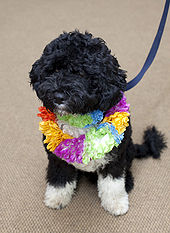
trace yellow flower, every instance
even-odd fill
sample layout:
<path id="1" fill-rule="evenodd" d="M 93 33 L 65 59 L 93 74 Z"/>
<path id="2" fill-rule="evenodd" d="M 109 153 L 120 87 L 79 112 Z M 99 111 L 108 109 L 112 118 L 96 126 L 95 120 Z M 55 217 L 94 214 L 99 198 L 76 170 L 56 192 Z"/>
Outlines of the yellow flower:
<path id="1" fill-rule="evenodd" d="M 67 134 L 64 134 L 62 131 L 55 122 L 49 120 L 47 121 L 41 121 L 39 124 L 39 130 L 46 136 L 46 140 L 45 138 L 44 143 L 47 143 L 47 149 L 53 152 L 60 143 L 66 139 L 72 139 L 73 137 Z"/>
<path id="2" fill-rule="evenodd" d="M 115 127 L 119 134 L 121 134 L 125 131 L 127 126 L 129 126 L 128 122 L 129 120 L 128 116 L 130 115 L 129 113 L 125 112 L 115 112 L 114 114 L 104 118 L 103 121 L 104 122 L 112 123 Z"/>

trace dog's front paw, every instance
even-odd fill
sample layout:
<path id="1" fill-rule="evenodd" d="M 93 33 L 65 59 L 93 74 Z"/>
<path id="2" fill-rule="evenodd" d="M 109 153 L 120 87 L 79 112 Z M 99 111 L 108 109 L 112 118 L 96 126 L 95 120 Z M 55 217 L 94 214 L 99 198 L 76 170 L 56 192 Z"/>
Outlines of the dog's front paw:
<path id="1" fill-rule="evenodd" d="M 72 181 L 74 182 L 68 183 L 63 187 L 57 187 L 53 186 L 48 183 L 46 189 L 44 202 L 47 207 L 56 209 L 60 209 L 65 207 L 71 200 L 73 193 L 74 195 L 74 190 L 76 187 L 76 181 Z"/>
<path id="2" fill-rule="evenodd" d="M 128 210 L 129 206 L 128 198 L 128 194 L 126 194 L 126 195 L 116 199 L 115 198 L 111 198 L 105 199 L 105 197 L 101 198 L 101 204 L 104 208 L 105 210 L 110 212 L 111 214 L 116 215 L 116 216 L 125 214 Z"/>
<path id="3" fill-rule="evenodd" d="M 125 214 L 128 210 L 129 204 L 128 199 L 128 195 L 125 189 L 125 181 L 124 177 L 121 177 L 117 179 L 115 178 L 113 179 L 111 175 L 106 176 L 105 178 L 101 175 L 99 175 L 98 180 L 98 194 L 101 199 L 101 204 L 104 208 L 104 209 L 108 211 L 112 214 L 118 216 L 116 215 L 121 215 Z"/>

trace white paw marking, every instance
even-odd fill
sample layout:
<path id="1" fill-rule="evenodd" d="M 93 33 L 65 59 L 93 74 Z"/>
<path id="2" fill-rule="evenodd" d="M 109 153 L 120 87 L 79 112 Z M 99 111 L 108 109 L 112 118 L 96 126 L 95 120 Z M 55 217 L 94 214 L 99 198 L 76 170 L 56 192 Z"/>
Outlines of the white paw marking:
<path id="1" fill-rule="evenodd" d="M 105 178 L 104 178 L 100 175 L 99 174 L 98 181 L 98 194 L 101 199 L 101 204 L 104 208 L 106 210 L 110 212 L 111 214 L 116 215 L 121 215 L 125 214 L 128 210 L 129 207 L 128 196 L 127 192 L 125 190 L 125 179 L 122 177 L 118 179 L 114 179 L 110 176 L 109 175 Z"/>
<path id="2" fill-rule="evenodd" d="M 47 207 L 56 209 L 60 209 L 65 207 L 71 200 L 73 193 L 74 195 L 74 190 L 76 187 L 76 181 L 74 181 L 70 183 L 66 183 L 65 187 L 57 187 L 50 185 L 47 182 L 47 187 L 46 189 L 44 202 Z"/>

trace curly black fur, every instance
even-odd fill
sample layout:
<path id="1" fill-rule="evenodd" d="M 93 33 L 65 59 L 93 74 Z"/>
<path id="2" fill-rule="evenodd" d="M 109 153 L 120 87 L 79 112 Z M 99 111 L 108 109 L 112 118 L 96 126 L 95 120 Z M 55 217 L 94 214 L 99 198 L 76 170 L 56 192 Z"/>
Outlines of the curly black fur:
<path id="1" fill-rule="evenodd" d="M 107 47 L 104 40 L 100 38 L 94 38 L 91 34 L 87 32 L 83 34 L 78 31 L 67 33 L 65 32 L 46 46 L 41 57 L 33 65 L 30 74 L 31 84 L 36 92 L 38 97 L 46 108 L 54 112 L 80 113 L 83 114 L 98 109 L 106 111 L 119 102 L 122 96 L 122 92 L 126 90 L 126 72 L 120 68 L 118 61 Z M 123 141 L 118 148 L 114 148 L 111 152 L 105 155 L 111 157 L 111 162 L 104 167 L 102 167 L 97 171 L 104 177 L 109 175 L 115 178 L 125 175 L 125 182 L 126 190 L 129 191 L 133 188 L 133 178 L 130 169 L 132 162 L 134 158 L 141 158 L 151 156 L 154 158 L 159 158 L 162 151 L 166 146 L 164 136 L 153 127 L 145 132 L 143 145 L 134 145 L 131 136 L 132 132 L 130 124 L 125 133 Z M 55 185 L 62 186 L 77 179 L 77 172 L 74 167 L 61 160 L 48 151 L 45 144 L 46 150 L 48 154 L 49 164 L 47 171 L 47 180 L 50 184 Z"/>

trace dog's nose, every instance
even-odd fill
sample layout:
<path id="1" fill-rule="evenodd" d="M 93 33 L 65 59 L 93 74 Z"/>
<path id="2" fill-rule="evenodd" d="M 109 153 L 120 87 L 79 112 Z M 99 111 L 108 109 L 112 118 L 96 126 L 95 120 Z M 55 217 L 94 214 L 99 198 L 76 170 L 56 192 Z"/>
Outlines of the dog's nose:
<path id="1" fill-rule="evenodd" d="M 56 92 L 54 95 L 55 99 L 55 103 L 59 104 L 59 105 L 63 103 L 64 101 L 64 94 L 60 93 L 61 92 Z"/>

